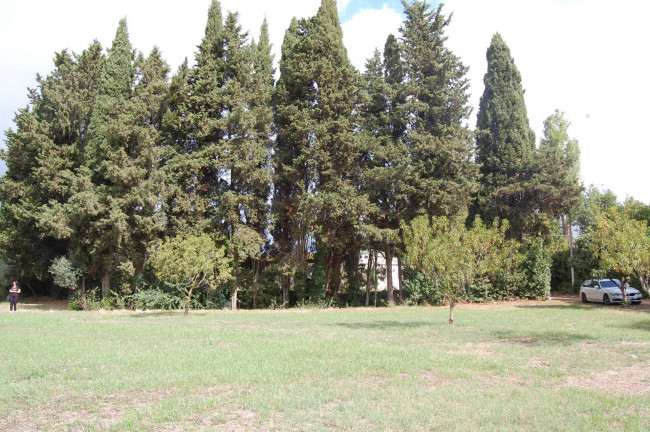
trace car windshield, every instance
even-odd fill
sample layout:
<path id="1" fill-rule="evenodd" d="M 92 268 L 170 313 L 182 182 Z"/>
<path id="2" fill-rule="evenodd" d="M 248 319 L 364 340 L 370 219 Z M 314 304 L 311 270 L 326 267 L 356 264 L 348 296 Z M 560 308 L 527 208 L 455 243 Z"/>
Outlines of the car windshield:
<path id="1" fill-rule="evenodd" d="M 615 283 L 610 280 L 604 280 L 600 282 L 601 287 L 604 288 L 619 288 L 619 286 Z"/>

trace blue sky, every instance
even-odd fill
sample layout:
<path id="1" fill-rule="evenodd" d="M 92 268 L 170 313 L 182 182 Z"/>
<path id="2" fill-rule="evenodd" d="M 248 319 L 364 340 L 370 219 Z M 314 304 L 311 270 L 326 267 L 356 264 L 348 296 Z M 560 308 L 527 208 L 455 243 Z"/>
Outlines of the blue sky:
<path id="1" fill-rule="evenodd" d="M 473 128 L 486 68 L 485 53 L 493 34 L 498 31 L 509 46 L 522 77 L 530 123 L 540 140 L 544 120 L 557 108 L 563 110 L 572 123 L 569 133 L 579 141 L 582 154 L 582 177 L 585 184 L 613 190 L 620 199 L 631 196 L 650 204 L 650 172 L 647 168 L 650 152 L 646 129 L 650 96 L 650 82 L 647 78 L 650 67 L 650 27 L 646 22 L 650 12 L 650 2 L 636 0 L 451 0 L 446 0 L 443 13 L 454 16 L 447 30 L 448 45 L 469 67 L 471 104 L 475 109 L 467 124 Z M 203 34 L 210 0 L 55 0 L 0 0 L 0 131 L 13 127 L 14 112 L 27 104 L 27 87 L 35 86 L 35 73 L 46 75 L 51 71 L 54 53 L 65 48 L 80 52 L 95 39 L 109 47 L 120 19 L 127 16 L 132 45 L 146 54 L 157 44 L 174 72 L 186 56 L 191 62 Z M 381 49 L 389 32 L 396 34 L 403 18 L 401 1 L 396 0 L 338 0 L 345 44 L 352 63 L 361 71 L 376 47 Z M 320 6 L 320 0 L 220 0 L 223 10 L 239 11 L 241 25 L 256 37 L 262 21 L 266 16 L 277 61 L 284 33 L 292 17 L 311 17 Z"/>
<path id="2" fill-rule="evenodd" d="M 350 20 L 362 10 L 367 9 L 380 9 L 384 5 L 397 11 L 401 12 L 403 8 L 400 0 L 350 0 L 346 7 L 342 9 L 339 5 L 339 16 L 342 24 Z"/>

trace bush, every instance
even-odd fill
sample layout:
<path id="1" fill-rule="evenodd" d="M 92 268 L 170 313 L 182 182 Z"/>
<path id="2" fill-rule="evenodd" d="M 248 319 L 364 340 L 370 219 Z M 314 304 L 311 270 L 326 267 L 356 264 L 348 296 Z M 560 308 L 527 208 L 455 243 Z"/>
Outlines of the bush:
<path id="1" fill-rule="evenodd" d="M 78 293 L 76 297 L 72 299 L 68 302 L 68 310 L 85 311 L 98 310 L 102 308 L 102 303 L 99 297 L 98 292 L 99 292 L 98 287 L 94 289 L 90 290 L 83 293 Z"/>
<path id="2" fill-rule="evenodd" d="M 410 268 L 404 268 L 404 274 L 405 280 L 403 286 L 403 298 L 405 302 L 421 305 L 427 304 L 434 305 L 442 304 L 444 300 L 443 294 L 436 288 L 435 281 L 418 271 Z"/>
<path id="3" fill-rule="evenodd" d="M 172 310 L 184 308 L 185 300 L 179 296 L 164 292 L 154 287 L 153 289 L 143 290 L 135 294 L 128 296 L 127 301 L 133 308 L 140 310 Z"/>
<path id="4" fill-rule="evenodd" d="M 518 297 L 532 299 L 548 299 L 550 295 L 551 272 L 552 258 L 550 252 L 544 246 L 540 239 L 526 249 L 524 262 L 521 267 L 525 274 L 526 278 L 526 283 L 523 288 L 518 294 Z"/>

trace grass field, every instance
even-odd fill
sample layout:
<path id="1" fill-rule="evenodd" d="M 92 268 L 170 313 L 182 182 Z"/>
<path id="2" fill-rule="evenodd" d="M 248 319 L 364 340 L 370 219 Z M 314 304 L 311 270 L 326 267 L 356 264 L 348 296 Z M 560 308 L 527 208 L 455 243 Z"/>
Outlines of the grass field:
<path id="1" fill-rule="evenodd" d="M 0 431 L 434 431 L 650 431 L 650 313 L 646 310 L 552 301 L 457 307 L 455 326 L 447 325 L 448 308 L 420 308 L 266 311 L 193 311 L 186 319 L 181 312 L 72 312 L 22 309 L 10 315 L 7 303 L 0 304 L 0 361 L 4 372 L 0 381 Z"/>

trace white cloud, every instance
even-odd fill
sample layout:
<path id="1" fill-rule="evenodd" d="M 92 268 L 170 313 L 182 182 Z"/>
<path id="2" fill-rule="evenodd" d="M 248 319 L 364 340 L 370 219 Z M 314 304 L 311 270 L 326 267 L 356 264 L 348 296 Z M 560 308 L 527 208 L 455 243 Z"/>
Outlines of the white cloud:
<path id="1" fill-rule="evenodd" d="M 508 45 L 522 76 L 530 122 L 540 139 L 543 120 L 557 108 L 564 110 L 572 123 L 570 134 L 579 140 L 582 152 L 582 170 L 585 182 L 610 187 L 621 199 L 629 194 L 650 204 L 650 174 L 645 167 L 650 156 L 650 147 L 644 126 L 648 116 L 647 102 L 650 98 L 650 81 L 647 77 L 650 66 L 650 27 L 645 22 L 650 14 L 650 2 L 620 0 L 614 4 L 608 0 L 447 0 L 443 12 L 454 16 L 448 32 L 450 46 L 470 68 L 472 104 L 476 109 L 483 90 L 482 80 L 486 70 L 485 53 L 494 32 L 500 32 Z M 120 18 L 127 16 L 132 45 L 146 54 L 157 44 L 174 70 L 187 56 L 191 64 L 204 31 L 210 0 L 180 2 L 173 0 L 113 0 L 109 2 L 69 0 L 36 0 L 0 1 L 0 58 L 4 59 L 0 73 L 0 131 L 12 127 L 13 112 L 27 103 L 26 87 L 35 85 L 34 74 L 51 72 L 53 54 L 65 47 L 80 52 L 96 38 L 106 47 L 110 46 Z M 222 11 L 239 11 L 241 26 L 257 39 L 262 21 L 266 16 L 277 62 L 285 30 L 292 17 L 308 17 L 316 13 L 321 0 L 278 0 L 271 2 L 256 0 L 221 0 Z M 382 49 L 388 33 L 396 33 L 402 19 L 399 13 L 385 6 L 376 10 L 362 10 L 343 25 L 344 39 L 351 61 L 360 71 L 376 47 Z M 340 11 L 350 7 L 350 0 L 338 0 Z"/>
<path id="2" fill-rule="evenodd" d="M 384 5 L 381 9 L 377 10 L 369 9 L 362 10 L 351 19 L 342 25 L 344 39 L 344 43 L 348 51 L 348 55 L 354 66 L 361 71 L 365 70 L 365 61 L 372 56 L 376 48 L 383 53 L 383 48 L 388 35 L 392 33 L 398 36 L 398 30 L 403 18 L 398 12 Z"/>
<path id="3" fill-rule="evenodd" d="M 449 0 L 443 10 L 447 14 L 453 11 L 453 19 L 448 31 L 450 47 L 470 66 L 472 105 L 477 108 L 483 89 L 482 79 L 487 67 L 485 54 L 494 33 L 499 32 L 507 43 L 522 77 L 529 118 L 539 140 L 542 134 L 544 119 L 557 108 L 564 110 L 571 123 L 570 134 L 579 140 L 582 153 L 582 176 L 585 183 L 612 189 L 621 200 L 630 195 L 650 203 L 650 174 L 645 166 L 650 155 L 650 146 L 643 127 L 648 112 L 646 105 L 650 97 L 650 82 L 646 79 L 650 66 L 650 52 L 647 47 L 650 36 L 650 29 L 645 22 L 650 13 L 650 3 L 631 0 L 621 0 L 615 4 L 604 0 L 578 0 L 569 2 L 557 0 L 491 0 Z M 476 124 L 473 116 L 471 126 Z"/>
<path id="4" fill-rule="evenodd" d="M 349 5 L 351 1 L 352 0 L 337 0 L 337 6 L 339 13 L 341 13 L 345 11 Z"/>

